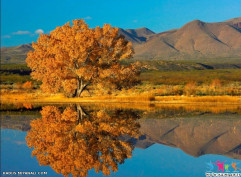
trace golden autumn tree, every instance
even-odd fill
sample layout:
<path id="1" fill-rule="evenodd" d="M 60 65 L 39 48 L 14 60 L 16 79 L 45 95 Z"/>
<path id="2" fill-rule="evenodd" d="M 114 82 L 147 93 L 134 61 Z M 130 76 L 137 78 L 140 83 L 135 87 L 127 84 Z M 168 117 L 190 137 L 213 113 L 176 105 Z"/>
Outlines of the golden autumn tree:
<path id="1" fill-rule="evenodd" d="M 36 43 L 33 42 L 32 46 L 34 50 L 28 53 L 26 61 L 28 65 L 32 70 L 32 77 L 42 82 L 42 90 L 50 92 L 57 92 L 61 90 L 70 96 L 80 96 L 81 94 L 90 84 L 105 83 L 104 86 L 114 85 L 115 89 L 120 89 L 124 87 L 128 87 L 137 81 L 137 77 L 139 70 L 135 64 L 127 65 L 121 65 L 119 60 L 126 59 L 130 59 L 134 54 L 131 42 L 126 41 L 123 36 L 119 35 L 118 28 L 112 28 L 109 24 L 105 24 L 102 28 L 98 27 L 94 28 L 89 28 L 87 24 L 82 20 L 73 20 L 73 26 L 69 22 L 62 26 L 57 28 L 48 34 L 41 34 Z"/>
<path id="2" fill-rule="evenodd" d="M 48 165 L 59 174 L 63 174 L 65 176 L 73 175 L 75 177 L 88 175 L 88 171 L 94 168 L 96 172 L 102 171 L 104 175 L 109 175 L 111 171 L 118 171 L 118 164 L 123 163 L 126 158 L 130 158 L 132 154 L 133 146 L 132 144 L 121 139 L 122 136 L 128 135 L 132 137 L 138 137 L 139 125 L 137 121 L 138 116 L 135 112 L 117 110 L 111 113 L 102 110 L 98 111 L 94 111 L 87 115 L 80 106 L 75 107 L 68 107 L 63 110 L 54 106 L 45 106 L 41 112 L 42 118 L 31 121 L 31 128 L 26 137 L 27 145 L 31 148 L 33 148 L 32 155 L 37 157 L 37 159 L 41 165 Z"/>

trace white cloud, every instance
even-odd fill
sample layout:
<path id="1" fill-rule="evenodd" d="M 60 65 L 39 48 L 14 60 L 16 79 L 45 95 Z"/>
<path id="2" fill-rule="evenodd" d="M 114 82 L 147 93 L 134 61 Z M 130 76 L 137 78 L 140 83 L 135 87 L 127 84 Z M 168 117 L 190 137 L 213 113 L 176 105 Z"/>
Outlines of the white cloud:
<path id="1" fill-rule="evenodd" d="M 35 36 L 37 34 L 43 33 L 45 32 L 41 29 L 38 29 L 33 33 L 29 31 L 20 31 L 22 30 L 11 33 L 11 35 L 5 35 L 1 37 L 3 38 L 11 38 L 13 34 L 14 35 L 29 35 L 31 37 Z"/>
<path id="2" fill-rule="evenodd" d="M 29 31 L 16 31 L 18 32 L 13 32 L 12 35 L 24 35 L 31 34 L 31 32 Z"/>
<path id="3" fill-rule="evenodd" d="M 41 29 L 37 29 L 35 32 L 35 34 L 38 34 L 43 33 L 45 32 Z"/>
<path id="4" fill-rule="evenodd" d="M 139 21 L 137 20 L 133 20 L 133 23 L 137 23 Z"/>
<path id="5" fill-rule="evenodd" d="M 85 20 L 91 20 L 93 18 L 89 16 L 82 18 Z"/>
<path id="6" fill-rule="evenodd" d="M 26 142 L 24 141 L 13 141 L 13 143 L 16 143 L 18 145 L 26 144 Z"/>
<path id="7" fill-rule="evenodd" d="M 12 37 L 9 35 L 5 35 L 1 37 L 4 38 L 8 38 L 8 39 Z"/>

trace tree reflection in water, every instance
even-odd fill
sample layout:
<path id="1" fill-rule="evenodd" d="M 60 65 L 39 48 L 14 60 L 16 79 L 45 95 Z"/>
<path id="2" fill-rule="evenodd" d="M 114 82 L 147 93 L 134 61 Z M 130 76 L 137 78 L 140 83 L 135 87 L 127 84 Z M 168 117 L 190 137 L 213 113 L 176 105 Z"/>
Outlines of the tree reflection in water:
<path id="1" fill-rule="evenodd" d="M 139 123 L 137 122 L 138 116 L 135 112 L 129 110 L 121 111 L 123 110 L 107 111 L 104 110 L 94 111 L 88 114 L 79 106 L 68 107 L 63 110 L 60 108 L 53 106 L 44 106 L 41 112 L 42 118 L 31 121 L 31 128 L 26 137 L 27 144 L 29 148 L 33 148 L 32 156 L 36 156 L 41 166 L 42 165 L 48 165 L 58 173 L 62 174 L 65 176 L 71 175 L 76 176 L 87 176 L 89 170 L 94 168 L 98 174 L 101 170 L 104 175 L 109 175 L 113 171 L 118 171 L 118 164 L 123 163 L 126 158 L 131 158 L 134 147 L 130 142 L 123 141 L 120 137 L 127 136 L 138 137 L 139 133 Z"/>

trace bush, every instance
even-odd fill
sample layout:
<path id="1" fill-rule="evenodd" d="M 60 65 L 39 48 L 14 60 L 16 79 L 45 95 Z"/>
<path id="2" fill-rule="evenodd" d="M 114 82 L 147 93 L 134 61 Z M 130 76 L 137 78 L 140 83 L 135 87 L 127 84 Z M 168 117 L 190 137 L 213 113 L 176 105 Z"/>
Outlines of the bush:
<path id="1" fill-rule="evenodd" d="M 25 82 L 22 86 L 23 89 L 29 90 L 33 89 L 33 85 L 32 81 L 29 81 Z"/>
<path id="2" fill-rule="evenodd" d="M 193 82 L 190 82 L 185 85 L 184 92 L 186 95 L 191 95 L 195 94 L 197 85 L 196 82 L 192 81 Z"/>

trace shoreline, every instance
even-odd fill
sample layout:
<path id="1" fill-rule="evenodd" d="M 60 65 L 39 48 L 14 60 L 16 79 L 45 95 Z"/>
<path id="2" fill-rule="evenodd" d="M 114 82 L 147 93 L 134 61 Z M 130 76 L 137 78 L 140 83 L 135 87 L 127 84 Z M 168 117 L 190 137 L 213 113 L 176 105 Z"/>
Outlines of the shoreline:
<path id="1" fill-rule="evenodd" d="M 25 102 L 30 103 L 83 103 L 112 103 L 110 104 L 120 103 L 127 104 L 125 103 L 140 104 L 196 104 L 194 105 L 201 104 L 207 104 L 230 105 L 241 105 L 241 96 L 154 96 L 146 95 L 124 96 L 98 96 L 74 98 L 68 98 L 60 94 L 46 94 L 24 93 L 9 93 L 7 94 L 1 93 L 1 104 L 16 103 L 21 103 Z"/>

